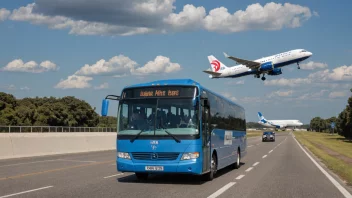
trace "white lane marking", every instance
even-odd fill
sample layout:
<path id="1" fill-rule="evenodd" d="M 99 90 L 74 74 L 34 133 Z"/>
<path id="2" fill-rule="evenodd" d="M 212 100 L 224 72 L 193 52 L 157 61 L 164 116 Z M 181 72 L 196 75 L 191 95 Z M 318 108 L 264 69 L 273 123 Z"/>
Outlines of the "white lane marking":
<path id="1" fill-rule="evenodd" d="M 270 150 L 269 153 L 270 153 L 274 150 Z"/>
<path id="2" fill-rule="evenodd" d="M 267 157 L 267 155 L 265 155 L 261 158 L 263 158 Z"/>
<path id="3" fill-rule="evenodd" d="M 252 147 L 254 145 L 250 145 L 247 147 Z"/>
<path id="4" fill-rule="evenodd" d="M 252 170 L 254 168 L 252 167 L 249 168 L 245 171 L 248 172 Z"/>
<path id="5" fill-rule="evenodd" d="M 0 166 L 0 168 L 3 167 L 13 166 L 22 165 L 30 164 L 37 163 L 46 162 L 57 161 L 60 159 L 56 159 L 54 160 L 44 160 L 40 161 L 28 162 L 22 163 L 12 164 L 4 165 Z"/>
<path id="6" fill-rule="evenodd" d="M 117 165 L 115 164 L 110 164 L 113 165 Z"/>
<path id="7" fill-rule="evenodd" d="M 2 196 L 0 198 L 4 198 L 13 196 L 21 194 L 23 194 L 31 192 L 45 189 L 53 187 L 54 186 L 47 186 L 45 187 L 39 188 L 31 190 L 21 192 L 13 194 Z"/>
<path id="8" fill-rule="evenodd" d="M 346 198 L 352 198 L 352 195 L 342 186 L 326 171 L 318 164 L 300 144 L 295 138 L 294 139 L 300 147 L 304 152 L 318 168 L 335 186 L 345 197 Z"/>
<path id="9" fill-rule="evenodd" d="M 227 184 L 215 192 L 206 198 L 215 198 L 222 194 L 223 193 L 231 187 L 237 183 L 235 182 L 231 182 Z"/>
<path id="10" fill-rule="evenodd" d="M 239 175 L 236 179 L 238 180 L 244 177 L 246 175 Z"/>
<path id="11" fill-rule="evenodd" d="M 117 174 L 109 176 L 104 177 L 104 179 L 107 178 L 113 177 L 121 175 L 125 174 L 124 173 L 121 173 Z"/>
<path id="12" fill-rule="evenodd" d="M 253 167 L 259 164 L 259 162 L 257 162 L 253 164 Z"/>
<path id="13" fill-rule="evenodd" d="M 59 159 L 59 161 L 68 161 L 77 162 L 90 163 L 94 163 L 97 161 L 84 161 L 78 160 L 64 159 Z"/>

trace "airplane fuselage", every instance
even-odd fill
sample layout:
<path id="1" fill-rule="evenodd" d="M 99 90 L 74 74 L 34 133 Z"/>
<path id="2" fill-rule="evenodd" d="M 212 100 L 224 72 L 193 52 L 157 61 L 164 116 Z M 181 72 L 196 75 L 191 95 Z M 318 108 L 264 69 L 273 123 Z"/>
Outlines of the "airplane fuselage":
<path id="1" fill-rule="evenodd" d="M 312 55 L 312 53 L 301 49 L 296 49 L 298 50 L 293 50 L 270 56 L 261 58 L 253 61 L 263 64 L 267 63 L 271 63 L 273 66 L 273 68 L 278 68 L 286 66 L 291 64 L 298 63 L 307 59 Z M 220 69 L 221 75 L 217 76 L 211 76 L 211 78 L 234 78 L 253 74 L 256 75 L 263 73 L 269 73 L 269 71 L 262 71 L 250 69 L 250 68 L 244 65 L 235 65 L 237 66 L 228 67 Z"/>

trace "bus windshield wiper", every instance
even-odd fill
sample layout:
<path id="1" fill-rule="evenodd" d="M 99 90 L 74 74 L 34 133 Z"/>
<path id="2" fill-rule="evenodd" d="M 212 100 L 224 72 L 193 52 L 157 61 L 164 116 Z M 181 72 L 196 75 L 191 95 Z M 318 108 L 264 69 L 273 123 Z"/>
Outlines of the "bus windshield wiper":
<path id="1" fill-rule="evenodd" d="M 167 131 L 167 130 L 163 125 L 161 121 L 161 118 L 160 120 L 159 127 L 160 125 L 163 130 L 164 128 L 164 132 L 165 132 L 170 136 L 178 143 L 182 142 L 175 136 L 171 133 Z"/>
<path id="2" fill-rule="evenodd" d="M 135 134 L 137 135 L 133 137 L 130 141 L 132 144 L 135 140 L 136 139 L 139 137 L 141 133 L 146 132 L 146 130 L 142 129 L 139 133 Z"/>
<path id="3" fill-rule="evenodd" d="M 178 143 L 182 142 L 181 141 L 171 133 L 169 132 L 164 128 L 163 127 L 164 131 L 165 132 L 170 136 Z"/>

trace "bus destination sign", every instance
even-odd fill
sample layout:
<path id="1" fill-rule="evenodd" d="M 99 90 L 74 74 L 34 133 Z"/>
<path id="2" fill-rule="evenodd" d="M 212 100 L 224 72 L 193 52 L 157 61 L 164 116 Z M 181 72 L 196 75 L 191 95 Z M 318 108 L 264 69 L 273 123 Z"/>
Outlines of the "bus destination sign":
<path id="1" fill-rule="evenodd" d="M 195 87 L 175 87 L 171 86 L 169 87 L 157 87 L 149 88 L 151 87 L 145 88 L 138 88 L 125 90 L 123 94 L 124 98 L 139 98 L 158 97 L 193 97 L 194 93 Z"/>

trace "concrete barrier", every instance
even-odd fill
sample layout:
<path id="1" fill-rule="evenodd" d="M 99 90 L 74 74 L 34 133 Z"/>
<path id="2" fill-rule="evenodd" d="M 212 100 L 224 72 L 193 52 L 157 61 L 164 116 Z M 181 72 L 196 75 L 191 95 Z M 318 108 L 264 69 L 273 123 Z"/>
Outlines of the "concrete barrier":
<path id="1" fill-rule="evenodd" d="M 95 151 L 112 150 L 116 149 L 116 132 L 106 132 L 102 133 L 96 132 L 91 132 L 87 133 L 0 133 L 0 159 L 4 159 L 26 157 L 39 156 L 59 154 L 63 154 L 84 152 Z"/>

